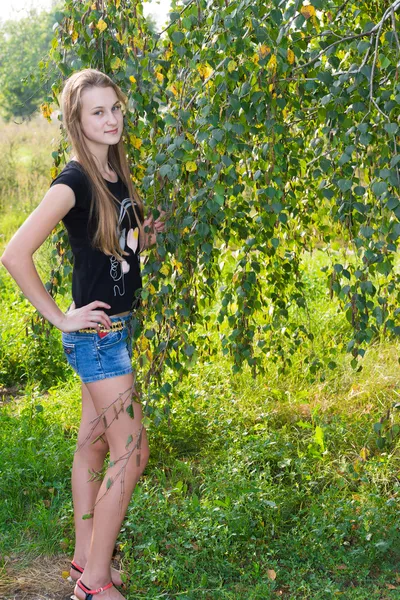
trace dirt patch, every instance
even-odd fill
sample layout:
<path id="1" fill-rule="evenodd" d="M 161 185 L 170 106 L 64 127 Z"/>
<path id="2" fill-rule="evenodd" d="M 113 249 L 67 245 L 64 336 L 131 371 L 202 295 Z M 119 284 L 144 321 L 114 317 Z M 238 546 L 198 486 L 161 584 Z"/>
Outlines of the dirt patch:
<path id="1" fill-rule="evenodd" d="M 13 400 L 15 400 L 15 398 L 21 390 L 17 386 L 13 386 L 8 388 L 4 387 L 0 387 L 0 405 L 5 404 L 12 401 Z"/>
<path id="2" fill-rule="evenodd" d="M 0 568 L 0 600 L 69 600 L 73 593 L 74 585 L 64 577 L 69 570 L 69 558 L 58 557 L 39 557 L 28 563 L 26 559 L 14 558 L 3 558 L 3 567 Z"/>

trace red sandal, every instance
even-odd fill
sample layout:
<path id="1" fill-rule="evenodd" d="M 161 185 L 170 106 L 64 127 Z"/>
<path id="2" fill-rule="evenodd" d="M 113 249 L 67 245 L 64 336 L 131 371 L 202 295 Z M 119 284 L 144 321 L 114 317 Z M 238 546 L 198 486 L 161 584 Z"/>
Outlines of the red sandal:
<path id="1" fill-rule="evenodd" d="M 71 568 L 77 571 L 81 574 L 83 574 L 84 570 L 84 569 L 77 564 L 77 563 L 72 560 L 71 563 Z"/>
<path id="2" fill-rule="evenodd" d="M 85 600 L 93 600 L 93 596 L 98 594 L 106 590 L 111 588 L 113 585 L 112 581 L 106 585 L 95 590 L 92 590 L 85 585 L 81 580 L 82 579 L 78 579 L 76 583 L 76 584 L 85 594 Z"/>
<path id="3" fill-rule="evenodd" d="M 72 560 L 70 564 L 72 569 L 80 573 L 81 576 L 85 570 L 80 566 L 73 560 Z M 119 587 L 125 588 L 125 585 L 122 581 L 121 584 L 113 584 Z M 71 577 L 69 579 L 74 583 L 78 582 Z"/>

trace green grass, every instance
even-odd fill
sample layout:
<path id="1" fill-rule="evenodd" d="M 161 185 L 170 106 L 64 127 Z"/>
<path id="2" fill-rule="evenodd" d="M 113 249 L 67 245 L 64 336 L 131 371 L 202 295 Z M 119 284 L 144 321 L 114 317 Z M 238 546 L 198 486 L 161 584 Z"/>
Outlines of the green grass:
<path id="1" fill-rule="evenodd" d="M 396 346 L 388 344 L 369 349 L 362 372 L 354 375 L 343 357 L 341 382 L 335 376 L 302 389 L 293 372 L 289 377 L 277 377 L 272 370 L 269 380 L 254 380 L 245 373 L 232 377 L 228 361 L 198 365 L 179 389 L 171 411 L 171 427 L 165 422 L 149 428 L 151 458 L 142 481 L 137 486 L 118 542 L 124 568 L 132 575 L 128 598 L 275 598 L 280 589 L 284 598 L 331 598 L 340 595 L 353 599 L 382 598 L 387 584 L 395 585 L 400 554 L 399 507 L 399 445 L 382 452 L 377 447 L 373 424 L 398 395 Z M 0 479 L 2 538 L 3 552 L 39 555 L 73 551 L 73 529 L 69 476 L 79 414 L 79 383 L 73 375 L 44 394 L 34 388 L 25 396 L 2 407 L 0 443 L 2 460 Z M 369 449 L 368 460 L 362 460 L 362 447 Z M 323 441 L 316 436 L 317 426 L 323 431 Z M 275 581 L 267 576 L 274 570 Z"/>

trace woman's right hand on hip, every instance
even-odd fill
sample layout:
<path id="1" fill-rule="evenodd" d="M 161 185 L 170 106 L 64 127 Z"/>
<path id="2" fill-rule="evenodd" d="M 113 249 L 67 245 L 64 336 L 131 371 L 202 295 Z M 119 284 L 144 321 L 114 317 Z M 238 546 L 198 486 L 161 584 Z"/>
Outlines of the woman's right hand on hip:
<path id="1" fill-rule="evenodd" d="M 80 308 L 71 308 L 76 306 L 74 302 L 65 314 L 60 326 L 59 329 L 65 333 L 77 331 L 84 328 L 97 328 L 101 324 L 107 328 L 111 327 L 112 322 L 109 316 L 99 308 L 111 308 L 110 304 L 100 301 L 94 301 Z"/>

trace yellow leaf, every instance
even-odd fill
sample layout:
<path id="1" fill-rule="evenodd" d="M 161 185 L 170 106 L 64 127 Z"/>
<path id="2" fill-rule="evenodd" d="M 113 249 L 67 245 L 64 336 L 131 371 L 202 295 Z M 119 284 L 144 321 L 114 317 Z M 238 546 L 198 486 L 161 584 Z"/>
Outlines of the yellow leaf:
<path id="1" fill-rule="evenodd" d="M 277 60 L 275 55 L 273 53 L 268 63 L 267 64 L 267 68 L 274 72 L 276 71 L 277 64 Z"/>
<path id="2" fill-rule="evenodd" d="M 272 569 L 268 569 L 267 571 L 267 575 L 270 580 L 275 580 L 276 578 L 276 572 Z"/>
<path id="3" fill-rule="evenodd" d="M 102 32 L 106 29 L 107 29 L 107 23 L 102 19 L 100 19 L 97 24 L 96 26 L 99 31 Z"/>
<path id="4" fill-rule="evenodd" d="M 77 31 L 72 31 L 71 36 L 71 40 L 72 38 L 73 43 L 77 40 L 79 36 Z"/>
<path id="5" fill-rule="evenodd" d="M 197 166 L 195 162 L 193 161 L 189 161 L 187 162 L 186 163 L 186 170 L 189 171 L 195 171 L 197 170 Z"/>
<path id="6" fill-rule="evenodd" d="M 360 457 L 365 461 L 366 461 L 370 453 L 370 452 L 367 447 L 363 447 L 360 451 Z"/>
<path id="7" fill-rule="evenodd" d="M 197 65 L 197 69 L 201 78 L 206 79 L 212 75 L 213 71 L 213 69 L 207 64 L 203 64 L 205 65 Z"/>
<path id="8" fill-rule="evenodd" d="M 163 82 L 164 76 L 162 73 L 158 72 L 157 71 L 156 76 L 157 80 L 161 83 Z"/>
<path id="9" fill-rule="evenodd" d="M 178 261 L 173 257 L 171 261 L 174 267 L 178 272 L 180 275 L 182 272 L 182 263 Z"/>
<path id="10" fill-rule="evenodd" d="M 116 37 L 117 41 L 122 45 L 124 42 L 124 38 L 119 31 L 118 33 L 117 31 Z"/>
<path id="11" fill-rule="evenodd" d="M 194 145 L 195 141 L 195 137 L 189 132 L 186 132 L 186 136 Z"/>
<path id="12" fill-rule="evenodd" d="M 231 72 L 237 68 L 237 64 L 234 60 L 230 60 L 227 67 L 229 72 Z"/>
<path id="13" fill-rule="evenodd" d="M 253 59 L 251 59 L 254 64 L 258 64 L 259 60 L 259 56 L 258 54 L 254 54 L 252 58 Z"/>
<path id="14" fill-rule="evenodd" d="M 159 271 L 163 274 L 167 276 L 168 276 L 170 271 L 169 266 L 167 263 L 164 263 L 160 269 Z"/>
<path id="15" fill-rule="evenodd" d="M 136 79 L 134 76 L 130 76 L 129 79 L 131 82 L 132 83 L 136 83 L 137 80 Z"/>
<path id="16" fill-rule="evenodd" d="M 93 2 L 91 6 L 91 10 L 96 10 L 97 7 L 95 2 Z"/>
<path id="17" fill-rule="evenodd" d="M 321 30 L 320 29 L 319 23 L 316 16 L 313 16 L 312 19 L 311 18 L 313 24 L 317 31 Z"/>
<path id="18" fill-rule="evenodd" d="M 293 64 L 295 60 L 295 56 L 293 51 L 289 48 L 287 51 L 287 57 L 289 64 Z"/>
<path id="19" fill-rule="evenodd" d="M 154 285 L 150 283 L 148 286 L 148 288 L 151 294 L 153 294 L 157 291 L 156 290 Z"/>
<path id="20" fill-rule="evenodd" d="M 140 148 L 142 144 L 142 140 L 133 135 L 130 135 L 129 138 L 130 142 L 136 149 L 140 149 Z"/>
<path id="21" fill-rule="evenodd" d="M 137 343 L 138 343 L 139 348 L 141 351 L 145 351 L 148 347 L 149 346 L 149 342 L 147 338 L 143 336 L 141 337 L 140 337 Z"/>
<path id="22" fill-rule="evenodd" d="M 51 121 L 51 115 L 52 111 L 50 106 L 46 103 L 42 103 L 40 106 L 41 111 L 44 117 L 49 121 Z"/>
<path id="23" fill-rule="evenodd" d="M 300 11 L 303 16 L 307 19 L 315 15 L 315 8 L 313 5 L 309 4 L 310 5 L 303 5 Z"/>
<path id="24" fill-rule="evenodd" d="M 178 94 L 178 91 L 175 85 L 176 84 L 172 84 L 171 88 L 170 89 L 175 96 L 179 95 Z"/>
<path id="25" fill-rule="evenodd" d="M 115 5 L 117 9 L 119 8 L 121 0 L 115 0 Z"/>
<path id="26" fill-rule="evenodd" d="M 52 167 L 50 172 L 52 179 L 55 179 L 57 177 L 58 171 L 57 167 Z"/>
<path id="27" fill-rule="evenodd" d="M 259 49 L 259 53 L 261 57 L 261 58 L 265 58 L 267 54 L 271 52 L 271 48 L 264 44 L 262 44 Z"/>
<path id="28" fill-rule="evenodd" d="M 144 39 L 140 38 L 136 36 L 134 36 L 133 40 L 136 47 L 140 49 L 143 49 L 144 45 Z"/>
<path id="29" fill-rule="evenodd" d="M 151 362 L 153 357 L 153 355 L 151 351 L 149 350 L 147 350 L 146 353 L 146 355 L 149 361 Z"/>
<path id="30" fill-rule="evenodd" d="M 120 58 L 118 57 L 114 57 L 110 64 L 112 69 L 115 70 L 116 70 L 121 67 L 122 62 Z"/>
<path id="31" fill-rule="evenodd" d="M 62 577 L 63 579 L 67 579 L 70 575 L 71 574 L 67 571 L 62 571 Z"/>

